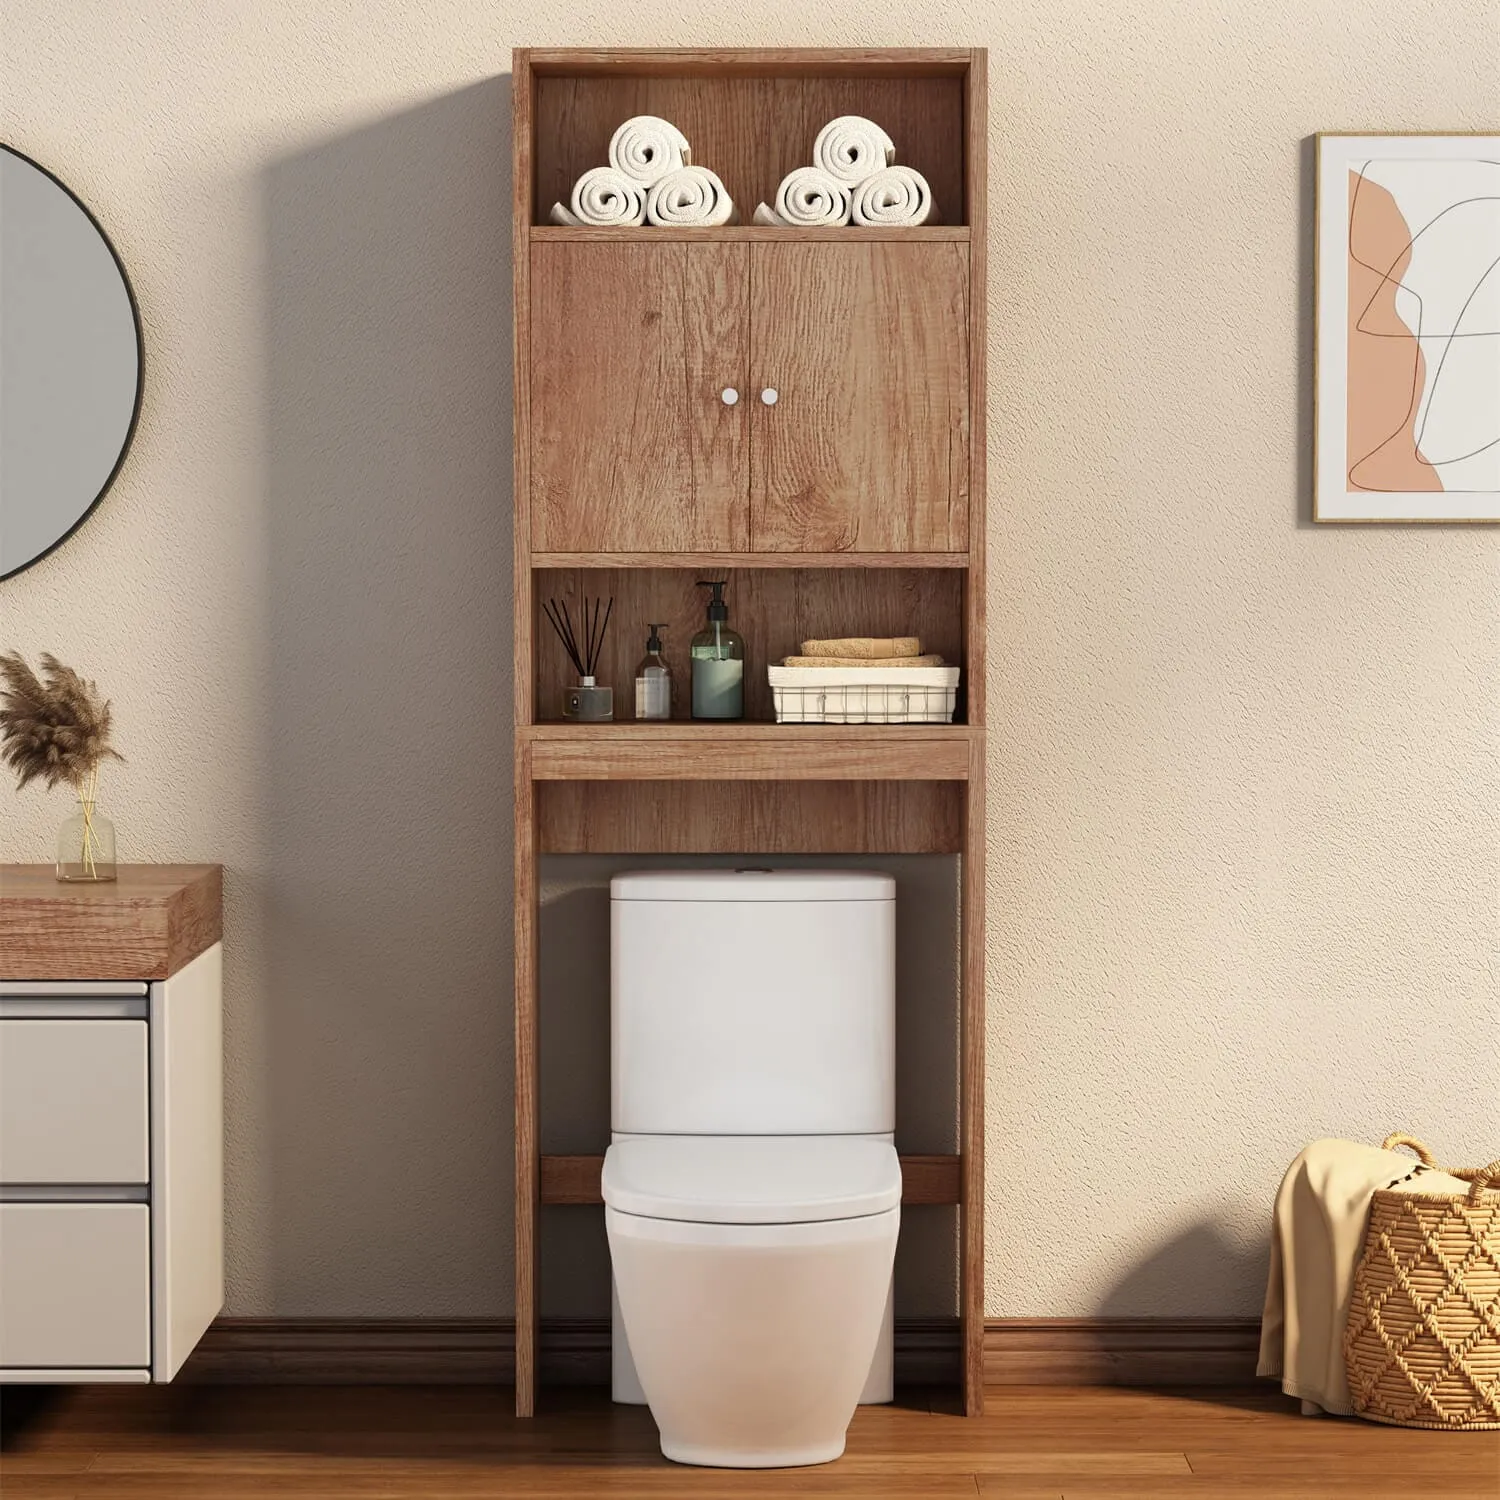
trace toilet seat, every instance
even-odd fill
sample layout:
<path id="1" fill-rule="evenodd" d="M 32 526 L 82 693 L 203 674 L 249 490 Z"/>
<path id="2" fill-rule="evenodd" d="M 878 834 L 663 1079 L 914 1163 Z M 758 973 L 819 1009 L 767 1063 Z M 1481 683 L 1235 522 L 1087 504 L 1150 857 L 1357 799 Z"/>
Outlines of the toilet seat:
<path id="1" fill-rule="evenodd" d="M 657 1136 L 617 1141 L 607 1149 L 601 1190 L 605 1204 L 618 1213 L 652 1219 L 726 1225 L 789 1225 L 833 1222 L 882 1214 L 898 1206 L 902 1192 L 899 1157 L 887 1138 L 867 1136 Z"/>

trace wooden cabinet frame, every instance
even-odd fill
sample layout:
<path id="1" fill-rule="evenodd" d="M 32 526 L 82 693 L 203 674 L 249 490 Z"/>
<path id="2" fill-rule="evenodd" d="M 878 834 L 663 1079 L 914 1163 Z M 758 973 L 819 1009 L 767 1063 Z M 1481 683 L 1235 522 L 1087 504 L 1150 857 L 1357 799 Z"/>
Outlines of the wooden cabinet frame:
<path id="1" fill-rule="evenodd" d="M 964 1410 L 982 1411 L 984 1164 L 985 431 L 986 55 L 978 50 L 596 51 L 519 49 L 514 55 L 515 1226 L 516 1412 L 533 1414 L 538 1390 L 538 1216 L 540 1204 L 598 1202 L 598 1157 L 541 1157 L 538 1106 L 538 859 L 546 852 L 944 852 L 962 857 L 958 1156 L 903 1158 L 905 1202 L 958 1204 L 960 1224 L 959 1312 Z M 553 275 L 556 247 L 580 241 L 650 247 L 669 257 L 681 246 L 739 246 L 750 264 L 759 245 L 926 243 L 966 262 L 966 296 L 939 304 L 961 319 L 968 361 L 962 411 L 943 425 L 944 456 L 917 474 L 966 472 L 961 514 L 953 511 L 951 535 L 924 520 L 879 532 L 881 551 L 860 551 L 858 537 L 829 527 L 783 528 L 774 541 L 795 551 L 752 547 L 756 480 L 748 481 L 746 522 L 729 549 L 704 546 L 701 534 L 664 532 L 664 551 L 640 550 L 605 517 L 592 538 L 533 521 L 535 433 L 550 419 L 548 381 L 564 353 L 532 316 L 547 299 L 533 283 L 533 261 Z M 911 584 L 912 569 L 959 574 L 952 619 L 965 668 L 964 722 L 938 726 L 779 726 L 771 723 L 570 725 L 546 722 L 550 706 L 538 693 L 537 591 L 564 570 L 697 570 L 705 568 L 852 569 L 851 587 L 888 611 L 902 587 L 943 609 L 948 589 Z M 788 167 L 806 159 L 815 125 L 837 113 L 866 113 L 887 123 L 903 156 L 932 180 L 945 224 L 914 230 L 724 228 L 707 230 L 579 230 L 545 224 L 545 209 L 580 167 L 602 160 L 608 129 L 628 114 L 649 111 L 673 117 L 695 143 L 695 156 L 720 172 L 746 218 Z M 698 453 L 720 453 L 721 431 L 704 427 L 684 436 Z M 754 274 L 747 341 L 754 345 Z M 914 480 L 931 503 L 931 480 Z M 783 581 L 765 597 L 788 597 Z"/>

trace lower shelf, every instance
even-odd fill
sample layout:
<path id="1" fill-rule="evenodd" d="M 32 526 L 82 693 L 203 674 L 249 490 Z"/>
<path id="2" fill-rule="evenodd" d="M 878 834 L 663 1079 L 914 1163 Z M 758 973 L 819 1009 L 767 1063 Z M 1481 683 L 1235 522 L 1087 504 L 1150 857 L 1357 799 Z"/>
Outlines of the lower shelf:
<path id="1" fill-rule="evenodd" d="M 543 1155 L 540 1159 L 540 1202 L 545 1205 L 602 1204 L 600 1181 L 604 1157 L 600 1155 Z M 902 1203 L 909 1205 L 957 1205 L 961 1200 L 961 1158 L 956 1155 L 905 1155 L 900 1158 L 903 1181 Z"/>

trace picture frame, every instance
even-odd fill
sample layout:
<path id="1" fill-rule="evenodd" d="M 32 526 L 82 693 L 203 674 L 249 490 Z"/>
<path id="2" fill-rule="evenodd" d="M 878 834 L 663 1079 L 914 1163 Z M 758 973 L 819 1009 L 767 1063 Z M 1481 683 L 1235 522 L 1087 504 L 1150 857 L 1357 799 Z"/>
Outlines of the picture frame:
<path id="1" fill-rule="evenodd" d="M 1325 133 L 1316 136 L 1314 327 L 1314 430 L 1313 521 L 1320 523 L 1500 523 L 1500 135 L 1474 132 L 1383 134 Z"/>

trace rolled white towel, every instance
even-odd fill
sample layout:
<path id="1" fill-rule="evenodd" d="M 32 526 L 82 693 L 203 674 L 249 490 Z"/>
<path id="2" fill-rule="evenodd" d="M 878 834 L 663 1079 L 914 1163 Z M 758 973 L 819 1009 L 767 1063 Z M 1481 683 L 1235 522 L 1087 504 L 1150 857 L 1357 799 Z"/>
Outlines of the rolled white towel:
<path id="1" fill-rule="evenodd" d="M 648 190 L 646 201 L 646 220 L 653 225 L 692 227 L 711 227 L 729 223 L 734 212 L 734 205 L 722 182 L 713 171 L 700 166 L 684 166 L 658 179 Z"/>
<path id="2" fill-rule="evenodd" d="M 853 185 L 895 161 L 895 149 L 892 140 L 882 128 L 864 117 L 849 115 L 835 118 L 824 125 L 816 137 L 813 149 L 813 164 L 840 181 Z"/>
<path id="3" fill-rule="evenodd" d="M 754 216 L 759 224 L 811 227 L 848 224 L 851 208 L 851 192 L 848 186 L 817 167 L 798 167 L 788 174 L 779 185 L 774 210 L 762 203 Z"/>
<path id="4" fill-rule="evenodd" d="M 641 184 L 610 167 L 595 167 L 584 173 L 574 185 L 569 208 L 555 202 L 550 215 L 554 223 L 587 227 L 616 227 L 641 225 L 645 219 L 646 192 Z"/>
<path id="5" fill-rule="evenodd" d="M 617 128 L 611 140 L 608 153 L 610 165 L 616 170 L 648 186 L 691 162 L 690 146 L 682 132 L 667 120 L 651 115 L 643 115 L 629 118 Z"/>
<path id="6" fill-rule="evenodd" d="M 936 220 L 930 187 L 922 175 L 907 166 L 890 166 L 876 172 L 854 187 L 851 223 L 858 225 L 893 227 L 918 226 Z"/>

